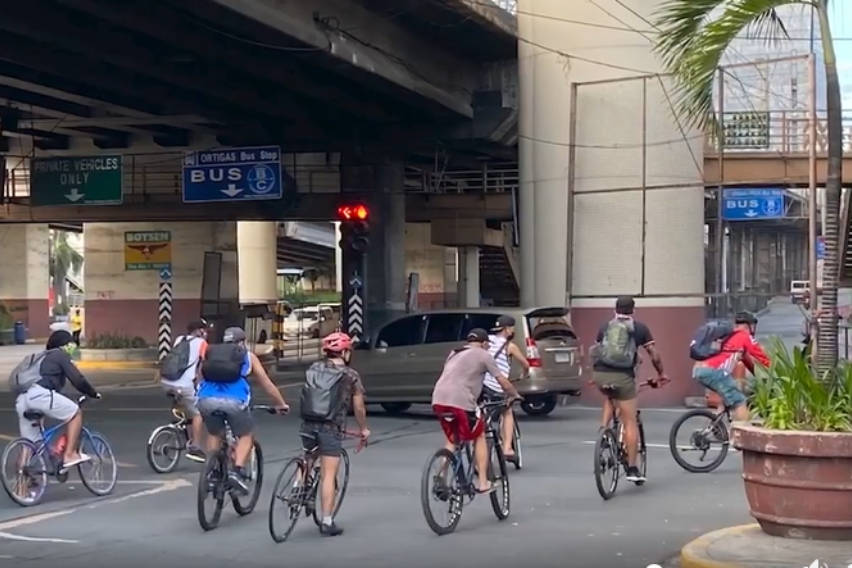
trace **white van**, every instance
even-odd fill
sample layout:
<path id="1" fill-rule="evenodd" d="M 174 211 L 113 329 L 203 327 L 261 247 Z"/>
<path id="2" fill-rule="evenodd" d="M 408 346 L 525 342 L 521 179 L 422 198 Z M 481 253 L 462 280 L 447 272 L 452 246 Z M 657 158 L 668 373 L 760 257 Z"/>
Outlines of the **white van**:
<path id="1" fill-rule="evenodd" d="M 803 301 L 809 294 L 809 281 L 805 280 L 792 280 L 790 286 L 790 292 L 793 303 L 798 303 Z"/>

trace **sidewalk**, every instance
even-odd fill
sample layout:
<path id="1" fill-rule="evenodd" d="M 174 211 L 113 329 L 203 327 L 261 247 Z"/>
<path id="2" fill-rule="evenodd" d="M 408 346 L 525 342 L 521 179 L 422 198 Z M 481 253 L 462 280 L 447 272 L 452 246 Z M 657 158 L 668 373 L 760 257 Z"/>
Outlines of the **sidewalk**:
<path id="1" fill-rule="evenodd" d="M 687 544 L 681 551 L 680 564 L 681 568 L 807 568 L 818 560 L 816 565 L 825 568 L 846 568 L 852 564 L 852 542 L 802 540 L 773 537 L 763 533 L 757 524 L 751 524 L 723 529 L 709 533 Z"/>

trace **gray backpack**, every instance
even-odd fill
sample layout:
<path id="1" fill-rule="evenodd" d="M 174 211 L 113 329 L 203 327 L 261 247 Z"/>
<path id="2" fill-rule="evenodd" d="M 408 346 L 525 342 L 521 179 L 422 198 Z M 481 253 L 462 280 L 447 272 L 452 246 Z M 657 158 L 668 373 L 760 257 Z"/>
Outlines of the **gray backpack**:
<path id="1" fill-rule="evenodd" d="M 628 370 L 634 367 L 636 358 L 637 348 L 634 336 L 634 323 L 632 319 L 614 318 L 608 324 L 597 352 L 599 362 L 609 367 Z"/>
<path id="2" fill-rule="evenodd" d="M 41 365 L 44 359 L 49 352 L 48 350 L 29 355 L 14 368 L 9 377 L 8 382 L 9 390 L 17 395 L 27 392 L 31 386 L 38 382 L 42 378 L 40 370 Z"/>
<path id="3" fill-rule="evenodd" d="M 346 374 L 343 368 L 321 361 L 312 364 L 306 372 L 306 380 L 301 392 L 300 403 L 300 410 L 302 419 L 310 421 L 321 422 L 333 421 L 340 413 L 346 404 Z"/>
<path id="4" fill-rule="evenodd" d="M 190 367 L 198 361 L 190 362 L 191 343 L 192 337 L 183 336 L 171 351 L 165 356 L 160 364 L 160 375 L 163 380 L 168 381 L 178 381 Z"/>

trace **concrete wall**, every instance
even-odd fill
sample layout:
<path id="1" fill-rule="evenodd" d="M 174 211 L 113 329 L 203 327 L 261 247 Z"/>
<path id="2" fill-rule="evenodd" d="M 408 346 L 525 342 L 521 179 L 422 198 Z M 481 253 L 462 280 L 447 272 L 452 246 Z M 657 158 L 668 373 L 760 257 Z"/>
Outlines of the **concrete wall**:
<path id="1" fill-rule="evenodd" d="M 0 272 L 0 303 L 15 321 L 22 321 L 27 325 L 29 337 L 42 338 L 48 336 L 49 314 L 48 298 L 49 282 L 49 234 L 47 225 L 36 224 L 20 225 L 0 225 L 0 256 L 3 268 Z"/>
<path id="2" fill-rule="evenodd" d="M 435 245 L 432 244 L 431 225 L 427 223 L 407 223 L 405 229 L 405 269 L 406 275 L 416 271 L 419 275 L 419 292 L 418 301 L 420 309 L 437 309 L 454 306 L 456 302 L 457 291 L 456 278 L 456 257 L 454 248 Z"/>

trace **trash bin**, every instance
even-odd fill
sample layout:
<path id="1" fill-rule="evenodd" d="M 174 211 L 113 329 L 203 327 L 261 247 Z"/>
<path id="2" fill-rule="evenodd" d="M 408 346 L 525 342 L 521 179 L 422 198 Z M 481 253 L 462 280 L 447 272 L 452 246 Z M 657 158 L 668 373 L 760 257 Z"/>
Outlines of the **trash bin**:
<path id="1" fill-rule="evenodd" d="M 14 340 L 16 345 L 22 345 L 26 343 L 26 328 L 23 321 L 16 321 L 14 325 Z"/>

